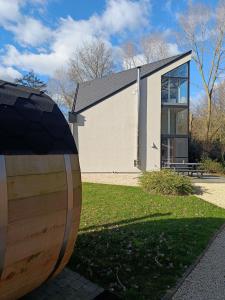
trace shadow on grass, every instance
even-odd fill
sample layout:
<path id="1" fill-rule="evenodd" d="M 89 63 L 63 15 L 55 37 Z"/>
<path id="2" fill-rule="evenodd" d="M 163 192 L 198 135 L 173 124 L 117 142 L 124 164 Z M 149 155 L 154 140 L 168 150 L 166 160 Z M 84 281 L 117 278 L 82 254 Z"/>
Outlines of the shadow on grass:
<path id="1" fill-rule="evenodd" d="M 137 222 L 138 221 L 142 221 L 150 218 L 163 217 L 172 215 L 172 213 L 157 213 L 149 215 L 148 215 L 141 217 L 135 218 L 131 218 L 117 222 L 115 222 L 104 224 L 89 226 L 82 229 L 82 232 L 88 231 L 100 228 L 105 228 L 103 229 L 109 228 L 115 226 L 119 227 L 117 226 L 125 225 Z"/>
<path id="2" fill-rule="evenodd" d="M 161 216 L 161 219 L 155 219 L 150 215 L 147 220 L 144 218 L 135 218 L 135 223 L 126 224 L 128 220 L 117 223 L 118 227 L 114 228 L 107 228 L 90 232 L 86 231 L 79 234 L 74 253 L 69 263 L 69 267 L 83 275 L 87 278 L 107 289 L 109 289 L 119 295 L 124 299 L 160 299 L 165 293 L 169 289 L 175 285 L 177 280 L 181 277 L 184 272 L 195 260 L 205 248 L 209 240 L 220 226 L 225 222 L 225 218 L 206 218 L 166 219 Z M 115 223 L 104 224 L 105 227 L 110 227 L 115 225 Z M 98 228 L 90 225 L 89 229 Z"/>

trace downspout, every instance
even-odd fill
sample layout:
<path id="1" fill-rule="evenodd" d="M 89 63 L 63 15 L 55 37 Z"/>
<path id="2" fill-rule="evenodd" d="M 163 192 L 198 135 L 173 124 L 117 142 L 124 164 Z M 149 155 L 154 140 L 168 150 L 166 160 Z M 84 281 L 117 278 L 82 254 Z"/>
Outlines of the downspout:
<path id="1" fill-rule="evenodd" d="M 137 67 L 137 149 L 135 166 L 139 168 L 140 166 L 140 155 L 139 151 L 140 137 L 140 110 L 141 92 L 141 87 L 140 89 L 141 81 L 141 66 Z"/>

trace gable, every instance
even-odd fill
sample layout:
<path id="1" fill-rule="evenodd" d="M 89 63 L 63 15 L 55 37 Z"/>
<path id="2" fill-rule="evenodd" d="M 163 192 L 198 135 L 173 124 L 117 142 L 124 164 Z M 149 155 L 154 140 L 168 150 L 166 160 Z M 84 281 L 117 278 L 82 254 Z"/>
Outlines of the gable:
<path id="1" fill-rule="evenodd" d="M 129 86 L 133 84 L 137 81 L 137 68 L 133 68 L 128 70 L 117 73 L 98 79 L 96 79 L 80 84 L 76 99 L 75 100 L 75 108 L 74 112 L 79 113 L 104 100 L 116 93 Z M 181 59 L 186 56 L 191 54 L 191 51 L 182 54 L 167 58 L 159 61 L 144 65 L 140 67 L 141 73 L 141 78 L 147 77 L 156 72 Z"/>

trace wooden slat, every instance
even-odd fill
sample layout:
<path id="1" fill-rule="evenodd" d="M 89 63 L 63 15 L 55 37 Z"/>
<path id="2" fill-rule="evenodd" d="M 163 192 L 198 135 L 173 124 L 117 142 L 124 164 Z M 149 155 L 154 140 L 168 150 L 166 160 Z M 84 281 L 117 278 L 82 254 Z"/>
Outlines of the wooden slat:
<path id="1" fill-rule="evenodd" d="M 11 280 L 14 278 L 18 275 L 18 276 L 24 273 L 28 273 L 34 272 L 36 268 L 39 269 L 44 265 L 50 262 L 54 263 L 54 262 L 57 257 L 59 251 L 60 245 L 54 245 L 48 248 L 48 249 L 41 252 L 34 253 L 31 255 L 15 263 L 5 267 L 2 280 L 0 283 L 1 285 L 2 281 L 5 281 Z"/>
<path id="2" fill-rule="evenodd" d="M 31 238 L 33 239 L 38 237 L 48 232 L 52 232 L 58 227 L 66 226 L 65 225 L 66 217 L 66 210 L 62 211 L 58 211 L 56 212 L 53 210 L 51 214 L 43 215 L 32 218 L 26 219 L 16 222 L 9 224 L 8 228 L 7 245 L 8 246 L 25 241 Z"/>
<path id="3" fill-rule="evenodd" d="M 64 257 L 57 271 L 54 275 L 55 276 L 57 276 L 63 269 L 67 263 L 68 263 L 71 256 L 74 250 L 76 240 L 79 227 L 77 224 L 73 224 L 73 231 L 72 229 L 71 233 L 67 247 Z"/>
<path id="4" fill-rule="evenodd" d="M 61 272 L 64 267 L 68 262 L 72 253 L 73 253 L 74 249 L 75 243 L 77 236 L 79 228 L 81 211 L 81 186 L 77 187 L 79 188 L 74 189 L 74 201 L 73 218 L 73 222 L 72 229 L 70 234 L 68 244 L 65 253 L 64 257 L 59 267 L 55 273 L 54 272 L 54 276 L 55 276 Z"/>
<path id="5" fill-rule="evenodd" d="M 59 256 L 53 269 L 49 277 L 50 279 L 58 269 L 61 264 L 65 254 L 68 244 L 70 236 L 70 234 L 72 230 L 73 221 L 74 209 L 74 194 L 73 181 L 73 177 L 71 163 L 71 156 L 65 154 L 64 157 L 66 175 L 67 183 L 67 207 L 66 218 L 64 235 L 63 240 L 60 251 Z"/>
<path id="6" fill-rule="evenodd" d="M 44 195 L 40 195 L 28 198 L 21 199 L 17 199 L 9 201 L 9 223 L 11 223 L 16 222 L 20 220 L 24 220 L 29 218 L 33 218 L 37 216 L 50 214 L 54 210 L 55 212 L 66 209 L 66 203 L 67 191 L 64 191 L 60 192 L 52 193 Z"/>
<path id="7" fill-rule="evenodd" d="M 73 178 L 73 187 L 76 188 L 80 186 L 81 184 L 81 176 L 79 171 L 74 171 L 72 172 Z"/>
<path id="8" fill-rule="evenodd" d="M 13 199 L 27 198 L 40 195 L 44 195 L 49 193 L 67 190 L 66 177 L 65 172 L 59 173 L 53 173 L 38 175 L 29 175 L 9 177 L 7 182 L 8 188 L 8 195 L 9 201 Z"/>
<path id="9" fill-rule="evenodd" d="M 64 229 L 65 226 L 61 226 L 54 229 L 53 231 L 47 232 L 44 234 L 34 238 L 30 238 L 22 242 L 13 245 L 9 245 L 7 248 L 5 258 L 5 266 L 8 266 L 35 253 L 41 252 L 46 250 L 54 245 L 56 246 L 62 244 Z"/>
<path id="10" fill-rule="evenodd" d="M 19 261 L 11 266 L 7 267 L 3 275 L 3 280 L 0 282 L 1 300 L 4 299 L 10 300 L 15 299 L 22 296 L 26 293 L 32 290 L 36 287 L 43 283 L 46 279 L 52 268 L 57 257 L 59 251 L 59 247 L 57 246 L 44 251 L 40 255 L 38 252 L 35 256 L 35 253 L 27 259 Z"/>
<path id="11" fill-rule="evenodd" d="M 20 155 L 16 156 L 6 156 L 6 163 L 7 175 L 8 177 L 15 176 L 29 175 L 40 174 L 56 173 L 61 172 L 65 170 L 64 164 L 64 160 L 63 155 Z"/>
<path id="12" fill-rule="evenodd" d="M 67 182 L 63 155 L 40 156 L 7 156 L 6 161 L 6 166 L 8 178 L 7 184 L 9 201 L 8 204 L 9 209 L 8 218 L 9 222 L 8 229 L 7 244 L 3 275 L 3 279 L 0 283 L 0 300 L 13 300 L 32 290 L 46 280 L 51 272 L 59 255 L 63 240 L 65 229 L 67 202 Z M 69 259 L 73 249 L 77 234 L 79 223 L 81 204 L 81 193 L 80 170 L 79 163 L 77 155 L 70 155 L 72 172 L 73 192 L 72 229 L 69 235 L 68 242 L 63 259 L 60 265 L 60 271 L 65 265 Z"/>

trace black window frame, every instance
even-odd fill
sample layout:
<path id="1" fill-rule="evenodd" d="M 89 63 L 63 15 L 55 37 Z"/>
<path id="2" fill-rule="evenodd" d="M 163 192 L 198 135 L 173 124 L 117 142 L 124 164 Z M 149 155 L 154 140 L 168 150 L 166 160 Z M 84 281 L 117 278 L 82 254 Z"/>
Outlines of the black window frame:
<path id="1" fill-rule="evenodd" d="M 162 139 L 165 138 L 187 138 L 188 150 L 187 148 L 188 157 L 178 157 L 181 158 L 187 159 L 188 162 L 189 160 L 189 153 L 190 137 L 190 133 L 189 135 L 190 129 L 190 121 L 189 123 L 190 115 L 190 61 L 189 61 L 185 63 L 173 69 L 173 70 L 180 67 L 181 66 L 187 64 L 188 72 L 187 71 L 188 75 L 187 77 L 173 77 L 176 78 L 182 78 L 187 79 L 187 103 L 166 103 L 162 102 L 162 80 L 164 76 L 167 77 L 166 74 L 168 74 L 170 71 L 165 74 L 161 76 L 161 107 L 171 107 L 175 108 L 177 107 L 182 108 L 180 107 L 187 108 L 188 112 L 187 121 L 188 122 L 187 129 L 187 134 L 183 135 L 179 134 L 162 134 L 162 108 L 161 111 L 161 126 L 160 130 L 161 134 L 161 151 L 160 155 L 161 169 L 163 165 L 162 156 Z M 168 76 L 168 78 L 172 78 L 170 77 Z"/>

